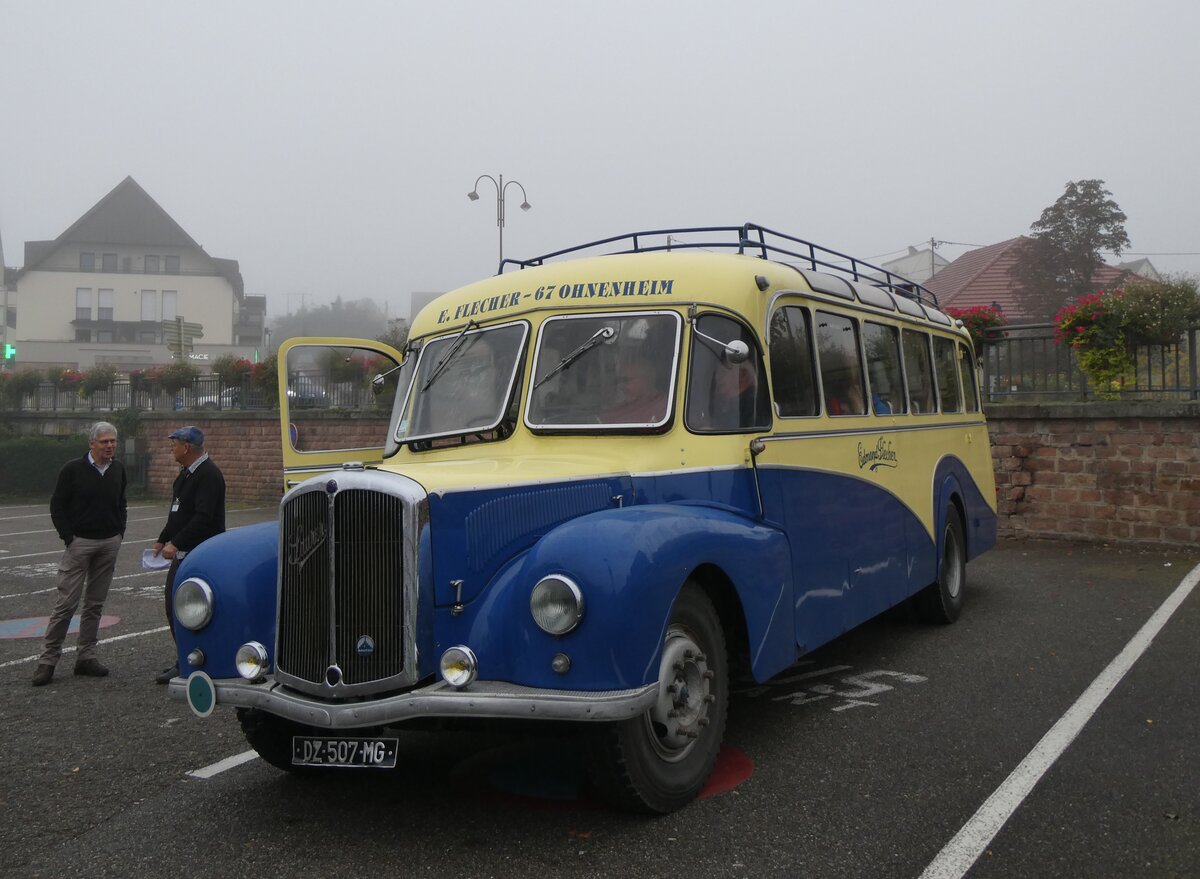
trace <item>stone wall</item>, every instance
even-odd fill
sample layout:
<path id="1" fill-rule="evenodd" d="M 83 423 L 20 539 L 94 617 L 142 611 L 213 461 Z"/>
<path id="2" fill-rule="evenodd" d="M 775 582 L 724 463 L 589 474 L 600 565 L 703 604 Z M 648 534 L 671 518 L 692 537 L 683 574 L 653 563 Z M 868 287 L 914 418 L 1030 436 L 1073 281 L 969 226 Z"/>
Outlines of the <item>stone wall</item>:
<path id="1" fill-rule="evenodd" d="M 1090 403 L 1084 404 L 996 405 L 988 410 L 1002 536 L 1034 536 L 1122 542 L 1150 542 L 1193 547 L 1200 545 L 1200 405 L 1153 403 Z"/>
<path id="2" fill-rule="evenodd" d="M 992 405 L 988 410 L 999 510 L 999 532 L 1002 537 L 1040 537 L 1119 542 L 1149 542 L 1194 547 L 1200 544 L 1200 403 L 1089 403 L 1083 404 Z M 206 433 L 207 447 L 224 472 L 230 502 L 273 503 L 283 494 L 279 415 L 272 413 L 234 412 L 200 417 L 199 413 L 141 414 L 136 452 L 146 459 L 149 490 L 165 498 L 177 470 L 165 437 L 176 426 L 192 422 Z M 386 430 L 381 418 L 319 412 L 301 414 L 296 422 L 301 446 L 315 447 L 324 442 L 351 449 L 377 443 Z M 1 417 L 25 434 L 79 435 L 94 418 L 39 413 L 4 413 Z"/>

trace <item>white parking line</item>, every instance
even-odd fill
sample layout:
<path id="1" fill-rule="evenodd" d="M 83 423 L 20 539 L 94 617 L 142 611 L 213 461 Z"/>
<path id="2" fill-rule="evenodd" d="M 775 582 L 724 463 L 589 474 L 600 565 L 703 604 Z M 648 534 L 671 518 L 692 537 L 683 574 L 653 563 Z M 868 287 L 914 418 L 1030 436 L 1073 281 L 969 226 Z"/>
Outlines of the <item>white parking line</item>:
<path id="1" fill-rule="evenodd" d="M 22 519 L 48 517 L 50 515 L 48 505 L 41 505 L 46 508 L 44 512 L 32 514 L 27 514 L 16 516 L 0 516 L 0 521 L 7 521 L 17 519 Z M 151 509 L 151 505 L 144 505 L 140 506 L 133 506 L 126 508 L 129 510 Z M 0 511 L 6 512 L 11 509 L 20 509 L 18 508 L 7 508 Z"/>
<path id="2" fill-rule="evenodd" d="M 98 640 L 98 644 L 102 645 L 124 640 L 168 631 L 169 627 L 164 625 L 153 629 Z M 39 658 L 40 653 L 18 659 L 0 663 L 0 669 L 35 661 Z M 62 651 L 63 655 L 76 651 L 78 647 L 64 647 Z"/>
<path id="3" fill-rule="evenodd" d="M 1200 566 L 1198 564 L 1071 707 L 1053 726 L 1018 766 L 926 868 L 920 879 L 960 879 L 968 871 L 1038 782 L 1076 737 L 1104 701 L 1150 644 L 1172 615 L 1200 581 Z"/>
<path id="4" fill-rule="evenodd" d="M 210 778 L 229 769 L 234 768 L 252 760 L 257 759 L 258 755 L 255 751 L 250 750 L 217 762 L 206 767 L 188 772 L 187 776 L 205 779 Z"/>
<path id="5" fill-rule="evenodd" d="M 43 589 L 27 592 L 0 595 L 0 599 L 19 597 L 23 597 L 58 591 L 58 586 L 54 586 Z M 133 574 L 119 575 L 113 577 L 113 581 L 127 579 L 136 577 L 155 576 L 161 577 L 163 572 L 159 570 L 138 572 Z"/>
<path id="6" fill-rule="evenodd" d="M 9 538 L 9 537 L 56 533 L 56 529 L 50 528 L 40 530 L 21 532 L 13 532 L 0 534 L 0 538 Z M 128 520 L 128 523 L 150 521 L 158 521 L 166 519 L 162 515 Z"/>

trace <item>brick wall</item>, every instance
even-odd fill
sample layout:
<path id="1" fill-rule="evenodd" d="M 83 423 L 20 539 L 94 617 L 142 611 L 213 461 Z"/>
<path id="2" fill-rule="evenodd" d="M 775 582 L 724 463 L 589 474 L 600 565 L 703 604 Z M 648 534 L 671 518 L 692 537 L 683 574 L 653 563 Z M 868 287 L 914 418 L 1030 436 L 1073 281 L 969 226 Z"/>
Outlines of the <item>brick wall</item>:
<path id="1" fill-rule="evenodd" d="M 988 407 L 1001 537 L 1028 536 L 1121 542 L 1150 542 L 1193 547 L 1200 545 L 1200 404 L 1132 403 L 995 405 Z M 190 421 L 205 431 L 209 450 L 224 472 L 230 502 L 276 502 L 282 494 L 282 461 L 277 414 L 235 412 L 211 416 L 142 413 L 139 425 L 139 446 L 149 454 L 149 489 L 165 498 L 177 471 L 165 437 L 173 428 Z M 301 444 L 313 446 L 333 439 L 341 447 L 359 447 L 378 442 L 386 430 L 381 419 L 320 412 L 298 420 Z M 0 417 L 20 433 L 79 436 L 92 418 L 47 413 L 2 413 Z"/>
<path id="2" fill-rule="evenodd" d="M 138 432 L 148 454 L 148 489 L 157 496 L 167 497 L 178 469 L 165 436 L 183 423 L 194 425 L 204 432 L 206 449 L 221 469 L 226 481 L 227 499 L 234 502 L 277 502 L 283 492 L 283 470 L 279 418 L 252 413 L 230 413 L 203 417 L 191 412 L 185 422 L 175 415 L 168 419 L 144 416 Z M 313 413 L 311 417 L 296 420 L 301 448 L 360 448 L 381 444 L 386 432 L 385 419 L 326 413 Z"/>
<path id="3" fill-rule="evenodd" d="M 1130 403 L 1094 404 L 1000 405 L 988 409 L 1000 520 L 1000 536 L 1038 536 L 1121 542 L 1151 542 L 1192 547 L 1200 544 L 1200 408 L 1194 404 Z"/>

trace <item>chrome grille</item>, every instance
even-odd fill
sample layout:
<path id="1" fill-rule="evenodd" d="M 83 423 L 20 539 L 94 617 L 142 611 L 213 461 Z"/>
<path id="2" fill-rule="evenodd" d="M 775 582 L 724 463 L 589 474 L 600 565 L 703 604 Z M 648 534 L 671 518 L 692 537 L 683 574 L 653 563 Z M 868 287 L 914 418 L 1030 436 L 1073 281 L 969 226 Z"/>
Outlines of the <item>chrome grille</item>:
<path id="1" fill-rule="evenodd" d="M 350 685 L 384 679 L 400 673 L 404 667 L 403 606 L 402 500 L 370 490 L 346 490 L 335 495 L 334 533 L 335 537 L 334 568 L 336 618 L 335 653 L 346 684 Z M 370 652 L 360 649 L 359 640 L 371 640 Z"/>
<path id="2" fill-rule="evenodd" d="M 412 623 L 406 617 L 405 499 L 390 493 L 352 486 L 364 477 L 342 473 L 333 479 L 298 490 L 285 499 L 281 512 L 280 594 L 275 671 L 282 680 L 315 692 L 350 695 L 408 682 L 415 668 L 415 645 L 410 643 Z"/>
<path id="3" fill-rule="evenodd" d="M 330 543 L 328 538 L 329 504 L 324 491 L 295 494 L 281 510 L 280 594 L 278 639 L 276 668 L 301 679 L 318 683 L 323 682 L 330 662 L 329 637 L 333 609 L 329 597 Z"/>

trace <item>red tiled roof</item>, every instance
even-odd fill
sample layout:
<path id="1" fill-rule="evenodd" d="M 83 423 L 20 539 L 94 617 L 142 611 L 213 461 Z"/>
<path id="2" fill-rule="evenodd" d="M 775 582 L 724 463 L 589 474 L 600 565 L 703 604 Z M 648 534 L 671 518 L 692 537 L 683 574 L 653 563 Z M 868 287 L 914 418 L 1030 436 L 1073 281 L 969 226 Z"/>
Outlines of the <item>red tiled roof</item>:
<path id="1" fill-rule="evenodd" d="M 1047 303 L 1041 314 L 1031 313 L 1029 304 L 1018 295 L 1018 289 L 1008 273 L 1016 260 L 1020 245 L 1029 239 L 1024 235 L 968 252 L 934 275 L 924 286 L 934 292 L 941 307 L 964 308 L 997 304 L 1011 323 L 1035 322 L 1045 320 L 1063 304 L 1059 302 Z M 1125 271 L 1103 264 L 1092 278 L 1097 290 L 1119 284 L 1125 276 Z"/>

